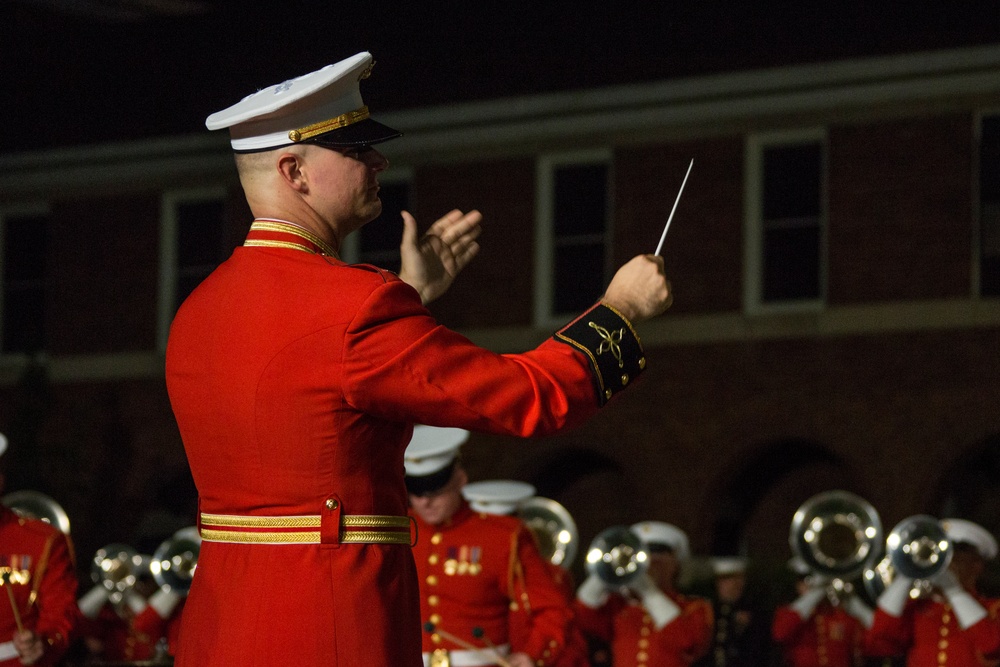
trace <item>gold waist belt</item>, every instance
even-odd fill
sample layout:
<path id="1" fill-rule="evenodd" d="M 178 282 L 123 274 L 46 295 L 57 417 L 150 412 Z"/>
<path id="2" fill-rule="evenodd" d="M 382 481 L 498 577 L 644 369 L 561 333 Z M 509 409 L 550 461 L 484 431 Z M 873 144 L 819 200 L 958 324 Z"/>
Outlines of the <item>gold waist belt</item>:
<path id="1" fill-rule="evenodd" d="M 322 519 L 321 515 L 275 516 L 252 516 L 203 513 L 200 516 L 199 532 L 203 540 L 214 542 L 253 544 L 318 544 L 322 542 L 320 529 Z M 412 544 L 410 529 L 412 519 L 407 516 L 377 515 L 340 515 L 338 543 Z"/>

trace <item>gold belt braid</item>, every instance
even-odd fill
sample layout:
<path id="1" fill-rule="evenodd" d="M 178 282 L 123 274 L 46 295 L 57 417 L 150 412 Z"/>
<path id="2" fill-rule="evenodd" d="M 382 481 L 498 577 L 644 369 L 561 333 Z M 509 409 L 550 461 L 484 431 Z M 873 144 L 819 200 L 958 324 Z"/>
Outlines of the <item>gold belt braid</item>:
<path id="1" fill-rule="evenodd" d="M 317 530 L 300 530 L 304 528 L 320 528 L 322 518 L 318 515 L 278 516 L 250 516 L 201 513 L 200 536 L 206 541 L 253 544 L 321 544 L 321 532 Z M 380 515 L 341 515 L 340 521 L 339 543 L 411 544 L 409 528 L 413 519 L 406 516 Z M 272 530 L 250 531 L 241 529 L 255 529 L 289 529 L 278 531 Z"/>

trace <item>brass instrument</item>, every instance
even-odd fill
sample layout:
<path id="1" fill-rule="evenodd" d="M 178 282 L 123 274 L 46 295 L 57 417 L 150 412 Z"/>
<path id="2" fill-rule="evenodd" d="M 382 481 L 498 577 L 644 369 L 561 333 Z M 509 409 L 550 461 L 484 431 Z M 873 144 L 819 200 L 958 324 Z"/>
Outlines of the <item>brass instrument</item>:
<path id="1" fill-rule="evenodd" d="M 20 516 L 44 521 L 55 527 L 63 533 L 68 535 L 70 531 L 70 523 L 68 515 L 58 503 L 50 497 L 37 491 L 26 490 L 12 492 L 0 498 L 0 503 L 7 507 Z"/>
<path id="2" fill-rule="evenodd" d="M 579 540 L 579 534 L 576 524 L 567 509 L 553 499 L 535 496 L 521 503 L 516 513 L 534 535 L 542 556 L 553 564 L 568 570 L 576 556 Z"/>
<path id="3" fill-rule="evenodd" d="M 113 543 L 99 549 L 92 560 L 91 569 L 91 577 L 95 584 L 102 586 L 108 591 L 108 600 L 117 607 L 121 605 L 127 592 L 133 588 L 140 577 L 148 572 L 149 564 L 148 558 L 138 554 L 136 550 L 130 546 L 118 543 Z"/>
<path id="4" fill-rule="evenodd" d="M 150 568 L 153 577 L 159 586 L 183 595 L 188 593 L 195 572 L 201 544 L 201 538 L 195 525 L 181 529 L 159 545 L 152 557 Z"/>
<path id="5" fill-rule="evenodd" d="M 586 568 L 589 574 L 596 576 L 608 586 L 623 587 L 646 572 L 649 566 L 649 552 L 647 546 L 635 533 L 625 526 L 613 526 L 599 533 L 591 543 L 586 556 Z"/>
<path id="6" fill-rule="evenodd" d="M 875 600 L 894 579 L 897 573 L 914 580 L 909 596 L 915 598 L 927 595 L 933 587 L 929 580 L 949 566 L 953 552 L 952 543 L 940 521 L 927 515 L 913 515 L 899 522 L 887 536 L 885 557 L 864 571 L 863 582 L 870 597 Z"/>
<path id="7" fill-rule="evenodd" d="M 793 553 L 805 563 L 808 568 L 827 583 L 828 596 L 834 604 L 853 591 L 853 580 L 863 573 L 868 562 L 882 542 L 882 524 L 877 511 L 861 497 L 847 491 L 835 490 L 821 493 L 810 498 L 795 512 L 790 529 L 789 542 Z"/>

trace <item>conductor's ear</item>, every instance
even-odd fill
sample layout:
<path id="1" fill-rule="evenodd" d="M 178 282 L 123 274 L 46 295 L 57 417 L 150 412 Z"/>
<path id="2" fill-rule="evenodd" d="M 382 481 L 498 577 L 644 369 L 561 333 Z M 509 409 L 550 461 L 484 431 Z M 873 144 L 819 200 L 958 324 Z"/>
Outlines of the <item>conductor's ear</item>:
<path id="1" fill-rule="evenodd" d="M 301 192 L 307 191 L 303 156 L 299 154 L 291 152 L 286 152 L 279 156 L 277 160 L 276 166 L 279 173 L 286 183 L 295 190 Z"/>

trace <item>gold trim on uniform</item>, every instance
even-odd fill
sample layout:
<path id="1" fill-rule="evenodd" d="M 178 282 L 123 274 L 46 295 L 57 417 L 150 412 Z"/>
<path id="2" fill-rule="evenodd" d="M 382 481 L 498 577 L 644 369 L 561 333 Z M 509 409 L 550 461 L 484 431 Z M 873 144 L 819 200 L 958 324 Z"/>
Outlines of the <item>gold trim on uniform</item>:
<path id="1" fill-rule="evenodd" d="M 260 231 L 286 233 L 298 236 L 307 240 L 319 247 L 323 254 L 339 258 L 337 251 L 324 240 L 313 232 L 300 226 L 272 219 L 255 219 L 251 225 L 250 231 Z M 270 240 L 248 239 L 243 245 L 286 247 L 291 247 L 295 245 L 290 242 L 274 241 Z M 302 250 L 315 254 L 314 250 L 302 246 Z"/>
<path id="2" fill-rule="evenodd" d="M 204 540 L 217 542 L 259 544 L 306 543 L 321 544 L 321 531 L 310 531 L 292 530 L 285 532 L 273 531 L 251 532 L 236 530 L 220 530 L 226 528 L 320 528 L 323 518 L 318 515 L 262 516 L 228 515 L 200 513 L 201 524 L 200 533 Z M 340 519 L 339 543 L 410 544 L 410 531 L 404 532 L 393 529 L 409 528 L 411 521 L 409 516 L 377 515 L 342 515 Z M 343 530 L 358 527 L 370 530 Z"/>
<path id="3" fill-rule="evenodd" d="M 296 129 L 290 130 L 288 134 L 289 139 L 293 142 L 300 142 L 335 129 L 339 129 L 369 118 L 369 110 L 367 106 L 362 106 L 361 108 L 344 113 L 334 118 L 322 121 Z"/>

